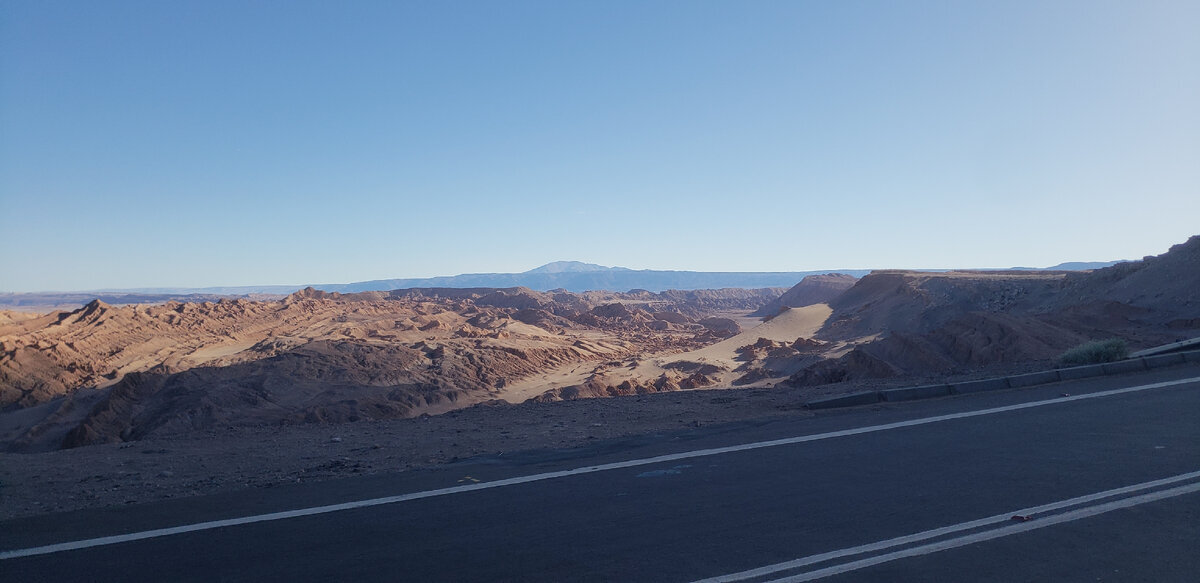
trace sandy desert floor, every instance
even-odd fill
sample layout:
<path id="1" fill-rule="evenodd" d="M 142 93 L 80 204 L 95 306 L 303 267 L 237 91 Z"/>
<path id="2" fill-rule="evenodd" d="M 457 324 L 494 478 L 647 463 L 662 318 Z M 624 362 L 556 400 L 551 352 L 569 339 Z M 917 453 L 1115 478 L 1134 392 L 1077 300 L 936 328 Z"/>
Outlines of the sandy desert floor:
<path id="1" fill-rule="evenodd" d="M 604 366 L 593 363 L 572 363 L 551 371 L 522 379 L 507 386 L 494 396 L 513 404 L 520 403 L 554 388 L 581 384 L 594 374 L 602 374 L 607 382 L 615 385 L 626 379 L 637 381 L 651 381 L 669 372 L 667 366 L 673 363 L 709 364 L 725 369 L 710 375 L 718 386 L 728 386 L 740 373 L 734 372 L 742 363 L 737 360 L 739 348 L 753 344 L 761 338 L 789 343 L 799 338 L 812 338 L 833 312 L 826 303 L 783 311 L 778 317 L 764 322 L 745 311 L 722 313 L 717 315 L 736 321 L 743 331 L 738 334 L 696 350 L 651 355 L 643 358 L 631 357 L 624 359 L 619 367 Z M 747 386 L 754 387 L 770 387 L 783 378 L 769 378 Z M 828 352 L 833 356 L 841 355 L 835 348 Z"/>

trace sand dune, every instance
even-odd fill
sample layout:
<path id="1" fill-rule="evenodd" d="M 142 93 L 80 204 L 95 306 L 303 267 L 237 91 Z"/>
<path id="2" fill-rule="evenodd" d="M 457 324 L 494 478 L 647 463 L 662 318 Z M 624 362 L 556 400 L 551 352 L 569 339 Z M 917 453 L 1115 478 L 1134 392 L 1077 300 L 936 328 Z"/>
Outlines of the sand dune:
<path id="1" fill-rule="evenodd" d="M 741 363 L 737 362 L 737 349 L 755 343 L 761 338 L 775 341 L 791 343 L 800 338 L 812 338 L 823 326 L 833 311 L 828 304 L 816 304 L 798 308 L 786 308 L 774 318 L 737 335 L 701 349 L 656 360 L 662 364 L 684 361 L 709 363 L 734 369 Z"/>
<path id="2" fill-rule="evenodd" d="M 533 396 L 536 401 L 717 387 L 746 386 L 765 386 L 786 378 L 799 364 L 780 373 L 739 360 L 739 349 L 766 341 L 790 346 L 799 339 L 810 339 L 825 323 L 833 310 L 826 304 L 816 304 L 799 308 L 784 309 L 777 317 L 720 341 L 698 349 L 662 355 L 647 354 L 630 356 L 620 361 L 600 363 L 589 367 L 564 367 L 527 380 L 504 391 L 500 397 L 515 404 Z M 744 311 L 741 316 L 725 314 L 743 322 L 747 322 Z M 745 378 L 753 369 L 758 376 L 752 379 Z"/>

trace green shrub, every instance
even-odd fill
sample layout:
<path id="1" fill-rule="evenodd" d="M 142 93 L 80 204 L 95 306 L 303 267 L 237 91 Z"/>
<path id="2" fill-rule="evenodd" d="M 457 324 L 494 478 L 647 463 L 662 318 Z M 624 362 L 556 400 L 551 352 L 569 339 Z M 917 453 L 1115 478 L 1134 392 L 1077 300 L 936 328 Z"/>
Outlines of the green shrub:
<path id="1" fill-rule="evenodd" d="M 1130 354 L 1125 340 L 1118 338 L 1088 342 L 1075 347 L 1063 353 L 1058 359 L 1060 363 L 1070 365 L 1084 365 L 1118 361 L 1126 358 Z"/>

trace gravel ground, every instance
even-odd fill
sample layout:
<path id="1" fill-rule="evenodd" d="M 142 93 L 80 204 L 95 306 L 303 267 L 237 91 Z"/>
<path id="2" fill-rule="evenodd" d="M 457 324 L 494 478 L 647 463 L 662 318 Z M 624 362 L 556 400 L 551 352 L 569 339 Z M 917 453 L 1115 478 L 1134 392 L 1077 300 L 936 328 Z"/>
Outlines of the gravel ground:
<path id="1" fill-rule="evenodd" d="M 596 440 L 664 432 L 724 423 L 775 418 L 803 419 L 814 415 L 801 405 L 816 398 L 870 389 L 982 378 L 1046 368 L 1036 363 L 983 370 L 948 378 L 897 379 L 796 388 L 695 390 L 636 396 L 513 405 L 495 401 L 440 415 L 398 420 L 329 425 L 240 428 L 34 454 L 0 454 L 0 519 L 137 503 L 299 482 L 403 471 L 442 464 L 483 454 L 581 446 Z"/>

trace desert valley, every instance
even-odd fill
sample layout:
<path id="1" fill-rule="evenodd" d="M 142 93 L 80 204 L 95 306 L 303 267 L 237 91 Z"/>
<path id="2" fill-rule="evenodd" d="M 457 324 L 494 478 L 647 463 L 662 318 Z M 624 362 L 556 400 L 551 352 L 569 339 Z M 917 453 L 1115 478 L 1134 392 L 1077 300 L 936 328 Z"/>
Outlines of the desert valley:
<path id="1" fill-rule="evenodd" d="M 1197 581 L 1200 558 L 1200 166 L 1200 3 L 596 2 L 62 2 L 0 2 L 0 546 L 0 581 L 369 581 L 706 583 L 716 581 Z"/>
<path id="2" fill-rule="evenodd" d="M 43 451 L 230 427 L 344 423 L 434 415 L 498 399 L 513 404 L 715 388 L 814 387 L 854 381 L 954 373 L 987 366 L 1048 362 L 1067 349 L 1091 339 L 1120 337 L 1136 348 L 1180 339 L 1200 329 L 1200 238 L 1194 238 L 1163 255 L 1092 271 L 873 272 L 860 278 L 842 274 L 810 275 L 791 288 L 605 292 L 534 291 L 527 288 L 422 288 L 340 294 L 306 289 L 277 300 L 236 299 L 115 306 L 96 300 L 72 311 L 0 313 L 0 406 L 4 410 L 3 443 L 7 451 Z"/>

